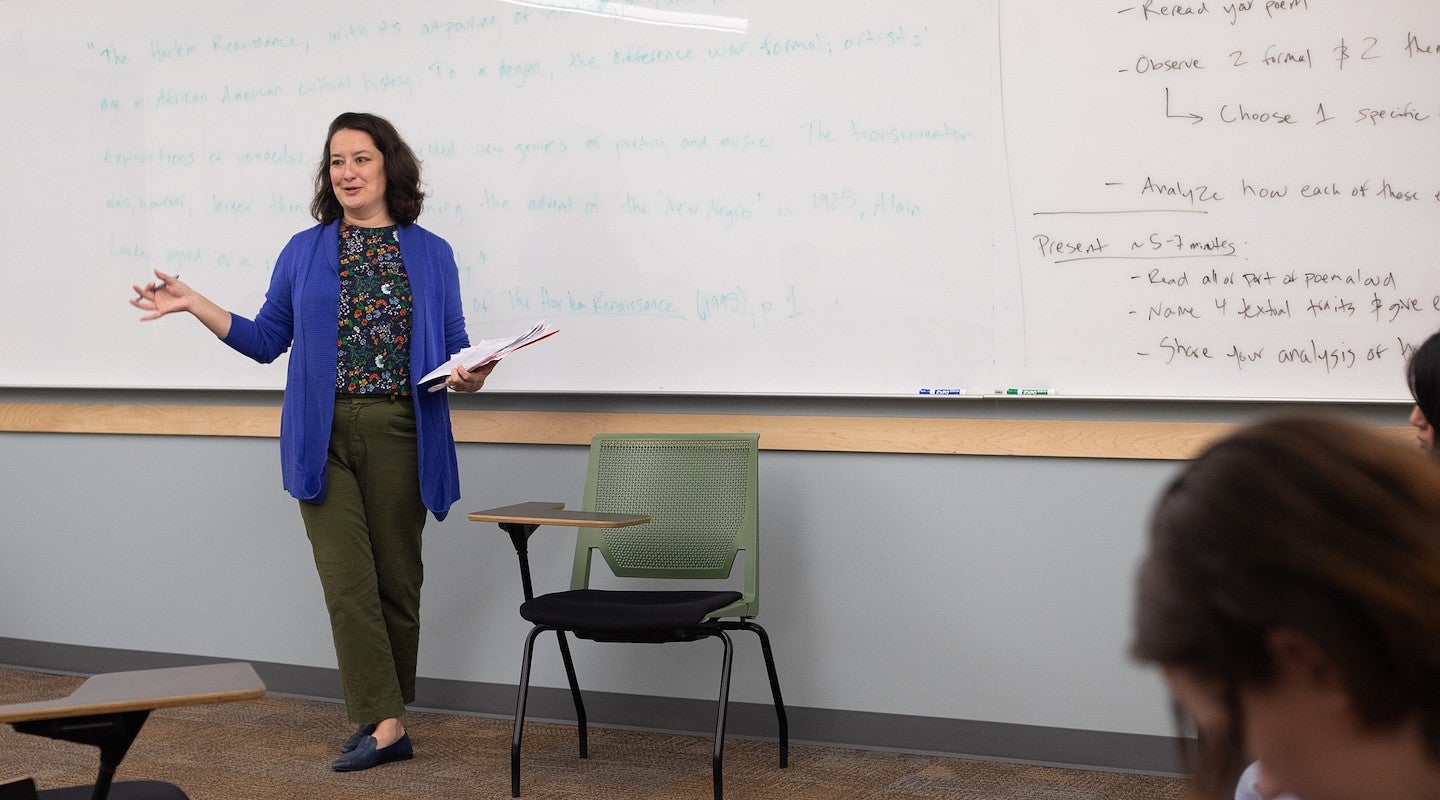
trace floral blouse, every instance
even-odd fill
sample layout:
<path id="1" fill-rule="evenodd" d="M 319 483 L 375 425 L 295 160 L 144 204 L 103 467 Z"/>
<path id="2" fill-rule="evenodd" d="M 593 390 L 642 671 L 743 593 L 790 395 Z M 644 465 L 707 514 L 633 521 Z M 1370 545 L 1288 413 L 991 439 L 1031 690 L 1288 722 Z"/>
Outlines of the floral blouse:
<path id="1" fill-rule="evenodd" d="M 339 274 L 340 279 L 337 393 L 410 395 L 409 352 L 412 318 L 412 293 L 401 255 L 396 226 L 362 228 L 342 223 L 340 233 Z"/>

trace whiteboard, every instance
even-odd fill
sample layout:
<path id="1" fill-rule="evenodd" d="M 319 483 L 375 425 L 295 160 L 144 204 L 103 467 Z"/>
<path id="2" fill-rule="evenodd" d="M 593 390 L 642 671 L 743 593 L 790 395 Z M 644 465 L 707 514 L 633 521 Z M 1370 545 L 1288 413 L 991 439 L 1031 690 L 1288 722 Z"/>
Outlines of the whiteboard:
<path id="1" fill-rule="evenodd" d="M 122 3 L 0 1 L 0 59 L 11 116 L 0 130 L 6 191 L 0 202 L 11 231 L 0 264 L 12 303 L 0 320 L 0 386 L 279 389 L 284 365 L 256 365 L 222 347 L 192 319 L 137 323 L 128 288 L 159 266 L 241 315 L 258 309 L 275 256 L 291 234 L 311 224 L 306 211 L 328 121 L 343 110 L 368 110 L 392 118 L 423 160 L 428 202 L 419 222 L 452 242 L 458 257 L 471 339 L 511 335 L 544 318 L 562 332 L 501 365 L 487 391 L 908 396 L 933 388 L 985 395 L 1006 387 L 1049 387 L 1063 396 L 1402 400 L 1404 351 L 1440 325 L 1434 132 L 1440 124 L 1439 10 L 1420 0 L 1238 4 L 1127 8 L 1049 0 L 907 0 L 895 3 L 709 0 L 350 3 L 344 7 L 259 0 L 204 9 L 171 0 Z M 1250 114 L 1290 113 L 1296 124 L 1225 119 L 1243 103 Z M 1306 183 L 1336 191 L 1304 198 Z"/>
<path id="2" fill-rule="evenodd" d="M 1003 126 L 1012 199 L 1015 262 L 998 267 L 1009 275 L 1014 325 L 1008 330 L 1015 380 L 1097 395 L 1299 399 L 1405 399 L 1404 357 L 1440 325 L 1440 149 L 1440 5 L 1428 0 L 1310 0 L 1102 4 L 1009 0 L 1001 4 Z"/>

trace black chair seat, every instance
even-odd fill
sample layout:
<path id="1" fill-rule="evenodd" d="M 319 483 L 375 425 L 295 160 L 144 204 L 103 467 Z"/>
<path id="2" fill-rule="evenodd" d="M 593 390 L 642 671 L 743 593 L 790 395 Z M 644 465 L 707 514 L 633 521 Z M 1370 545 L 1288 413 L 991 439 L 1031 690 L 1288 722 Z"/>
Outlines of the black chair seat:
<path id="1" fill-rule="evenodd" d="M 168 783 L 156 781 L 126 781 L 112 783 L 106 800 L 188 800 L 188 796 L 176 786 Z M 89 800 L 92 796 L 93 787 L 89 785 L 40 790 L 37 796 L 38 800 Z"/>
<path id="2" fill-rule="evenodd" d="M 692 628 L 702 622 L 708 614 L 742 599 L 742 593 L 734 591 L 630 591 L 579 589 L 542 595 L 520 605 L 520 615 L 534 624 L 569 630 L 619 634 L 660 631 L 677 631 Z"/>

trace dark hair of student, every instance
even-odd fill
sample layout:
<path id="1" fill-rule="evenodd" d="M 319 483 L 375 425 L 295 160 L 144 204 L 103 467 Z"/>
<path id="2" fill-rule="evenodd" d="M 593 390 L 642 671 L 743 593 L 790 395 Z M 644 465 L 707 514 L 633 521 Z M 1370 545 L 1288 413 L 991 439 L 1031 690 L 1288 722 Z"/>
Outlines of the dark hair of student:
<path id="1" fill-rule="evenodd" d="M 1428 337 L 1411 355 L 1407 363 L 1406 374 L 1410 391 L 1421 413 L 1432 426 L 1440 424 L 1440 332 Z"/>
<path id="2" fill-rule="evenodd" d="M 364 132 L 370 136 L 383 158 L 386 180 L 385 198 L 390 216 L 402 225 L 412 224 L 421 212 L 425 195 L 420 186 L 420 163 L 413 151 L 387 119 L 372 114 L 357 112 L 340 113 L 329 126 L 315 180 L 315 192 L 310 208 L 312 217 L 324 225 L 343 217 L 343 209 L 334 193 L 329 174 L 330 142 L 339 130 L 354 130 Z"/>
<path id="3" fill-rule="evenodd" d="M 1440 762 L 1440 472 L 1416 449 L 1348 423 L 1315 419 L 1282 419 L 1245 427 L 1210 446 L 1164 490 L 1152 518 L 1148 551 L 1138 572 L 1132 653 L 1137 660 L 1178 668 L 1214 687 L 1229 711 L 1229 730 L 1200 735 L 1190 766 L 1203 797 L 1230 797 L 1245 759 L 1240 688 L 1267 686 L 1276 675 L 1268 644 L 1269 633 L 1286 628 L 1309 638 L 1333 663 L 1362 725 L 1385 730 L 1415 719 L 1430 756 Z"/>

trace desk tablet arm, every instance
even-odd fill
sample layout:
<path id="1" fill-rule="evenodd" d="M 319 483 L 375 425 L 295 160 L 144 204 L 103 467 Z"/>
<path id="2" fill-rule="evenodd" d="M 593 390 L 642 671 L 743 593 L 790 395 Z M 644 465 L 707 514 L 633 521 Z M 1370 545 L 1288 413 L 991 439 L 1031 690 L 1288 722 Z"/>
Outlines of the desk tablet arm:
<path id="1" fill-rule="evenodd" d="M 564 503 L 549 501 L 531 501 L 468 514 L 467 519 L 476 522 L 495 522 L 509 535 L 519 560 L 524 597 L 527 602 L 535 599 L 528 558 L 528 539 L 541 525 L 614 528 L 647 523 L 652 519 L 646 515 L 564 510 Z"/>
<path id="2" fill-rule="evenodd" d="M 0 706 L 0 723 L 9 723 L 17 732 L 95 746 L 100 750 L 100 768 L 91 796 L 92 800 L 103 800 L 108 794 L 115 772 L 153 709 L 253 699 L 263 696 L 266 688 L 250 664 L 239 662 L 102 674 L 90 677 L 67 698 Z"/>

